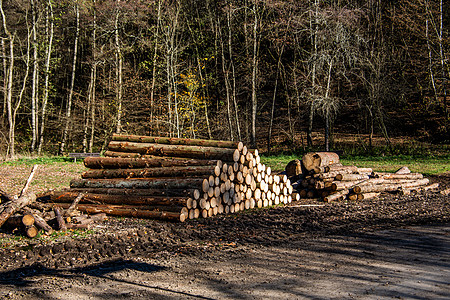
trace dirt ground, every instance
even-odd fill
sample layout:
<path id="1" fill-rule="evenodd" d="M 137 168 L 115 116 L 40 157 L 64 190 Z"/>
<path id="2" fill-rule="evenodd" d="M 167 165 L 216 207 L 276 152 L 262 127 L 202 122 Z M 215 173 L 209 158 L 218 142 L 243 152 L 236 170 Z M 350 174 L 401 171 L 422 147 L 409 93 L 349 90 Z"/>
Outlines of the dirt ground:
<path id="1" fill-rule="evenodd" d="M 412 299 L 450 299 L 450 216 L 449 197 L 432 192 L 405 196 L 384 194 L 378 199 L 361 202 L 323 203 L 312 201 L 300 201 L 289 206 L 255 210 L 232 215 L 194 220 L 183 223 L 172 223 L 149 220 L 112 218 L 96 227 L 93 233 L 79 238 L 64 236 L 50 242 L 27 242 L 0 249 L 0 298 L 11 299 L 172 299 L 189 298 L 212 299 Z M 450 187 L 450 175 L 429 178 L 433 182 L 441 182 L 441 190 Z"/>

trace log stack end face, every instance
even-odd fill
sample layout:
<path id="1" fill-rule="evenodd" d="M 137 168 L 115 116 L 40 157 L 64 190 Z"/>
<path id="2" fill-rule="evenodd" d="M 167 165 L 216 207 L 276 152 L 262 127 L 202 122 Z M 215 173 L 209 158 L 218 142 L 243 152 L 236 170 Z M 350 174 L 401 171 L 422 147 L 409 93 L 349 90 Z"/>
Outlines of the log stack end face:
<path id="1" fill-rule="evenodd" d="M 183 222 L 187 219 L 194 219 L 200 216 L 209 217 L 220 213 L 233 212 L 276 203 L 286 203 L 293 198 L 288 196 L 293 190 L 287 177 L 271 174 L 271 169 L 261 164 L 257 149 L 249 149 L 241 142 L 235 142 L 122 135 L 114 135 L 106 153 L 107 157 L 85 159 L 85 166 L 91 169 L 82 174 L 82 178 L 71 181 L 71 188 L 78 193 L 83 191 L 88 193 L 82 202 L 94 199 L 100 204 L 95 207 L 89 207 L 82 203 L 78 207 L 86 210 L 97 211 L 104 209 L 106 213 L 174 220 Z M 150 202 L 168 206 L 155 208 L 155 204 L 142 206 Z M 128 206 L 134 205 L 135 209 L 127 212 Z M 105 197 L 95 196 L 95 194 L 106 193 Z M 179 199 L 185 196 L 184 203 Z M 123 207 L 111 207 L 119 204 Z M 53 202 L 59 201 L 54 197 Z"/>

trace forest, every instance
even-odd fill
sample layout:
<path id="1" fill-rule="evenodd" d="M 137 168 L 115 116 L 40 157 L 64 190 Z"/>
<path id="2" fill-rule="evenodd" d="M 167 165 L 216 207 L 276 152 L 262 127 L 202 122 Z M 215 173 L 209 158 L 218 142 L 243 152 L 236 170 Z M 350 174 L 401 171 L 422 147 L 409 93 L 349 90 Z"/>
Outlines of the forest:
<path id="1" fill-rule="evenodd" d="M 1 53 L 0 66 L 0 154 L 11 158 L 21 153 L 40 154 L 64 154 L 70 152 L 99 152 L 104 150 L 113 133 L 119 133 L 242 141 L 270 152 L 286 144 L 290 149 L 316 147 L 326 150 L 333 148 L 336 138 L 345 134 L 355 137 L 368 148 L 373 146 L 375 137 L 381 138 L 383 145 L 390 146 L 394 137 L 405 136 L 420 141 L 437 144 L 449 144 L 449 106 L 447 98 L 448 81 L 450 77 L 449 58 L 449 3 L 437 0 L 360 1 L 356 0 L 201 0 L 0 0 L 1 25 L 0 30 Z"/>

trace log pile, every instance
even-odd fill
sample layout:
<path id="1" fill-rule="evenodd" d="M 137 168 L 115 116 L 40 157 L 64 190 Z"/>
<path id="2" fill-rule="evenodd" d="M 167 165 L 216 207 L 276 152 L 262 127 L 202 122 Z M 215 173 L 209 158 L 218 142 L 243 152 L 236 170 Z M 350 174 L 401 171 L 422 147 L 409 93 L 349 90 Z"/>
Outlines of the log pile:
<path id="1" fill-rule="evenodd" d="M 416 191 L 434 189 L 438 188 L 438 184 L 429 185 L 429 180 L 419 173 L 412 173 L 407 167 L 403 167 L 394 173 L 375 172 L 370 168 L 361 168 L 354 166 L 345 166 L 339 163 L 339 157 L 336 153 L 326 152 L 318 152 L 305 154 L 301 161 L 290 162 L 286 168 L 286 172 L 289 176 L 295 190 L 299 193 L 301 198 L 320 198 L 327 202 L 345 200 L 359 200 L 370 199 L 378 196 L 382 192 L 398 192 L 406 194 Z M 302 167 L 292 168 L 293 165 L 299 165 Z"/>
<path id="2" fill-rule="evenodd" d="M 287 203 L 299 199 L 297 194 L 292 195 L 293 189 L 287 176 L 272 174 L 271 169 L 261 163 L 258 150 L 248 148 L 240 142 L 127 135 L 114 134 L 104 157 L 89 157 L 84 160 L 85 166 L 89 169 L 78 179 L 71 181 L 70 189 L 50 192 L 43 198 L 51 205 L 57 205 L 62 208 L 67 208 L 79 194 L 83 195 L 77 206 L 77 210 L 88 213 L 105 213 L 109 215 L 174 220 L 183 222 L 187 219 L 205 218 L 224 213 L 234 213 L 243 210 Z"/>
<path id="3" fill-rule="evenodd" d="M 37 165 L 34 165 L 26 183 L 18 196 L 13 197 L 0 189 L 0 197 L 3 201 L 0 205 L 0 228 L 9 232 L 22 234 L 30 238 L 36 237 L 40 231 L 50 234 L 55 230 L 65 231 L 69 229 L 81 228 L 86 229 L 90 228 L 95 222 L 106 220 L 106 214 L 99 214 L 91 216 L 81 215 L 75 206 L 80 197 L 76 198 L 75 205 L 69 205 L 65 211 L 60 206 L 48 207 L 43 206 L 36 202 L 36 195 L 27 191 L 37 169 Z"/>

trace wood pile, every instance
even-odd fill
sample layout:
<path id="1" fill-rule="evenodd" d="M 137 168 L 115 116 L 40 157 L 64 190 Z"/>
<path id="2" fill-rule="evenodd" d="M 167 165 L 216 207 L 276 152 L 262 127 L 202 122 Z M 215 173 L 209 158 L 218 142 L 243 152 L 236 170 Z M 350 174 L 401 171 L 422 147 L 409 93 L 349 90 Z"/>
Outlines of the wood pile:
<path id="1" fill-rule="evenodd" d="M 419 173 L 412 173 L 407 167 L 403 167 L 394 173 L 379 172 L 375 172 L 370 168 L 361 168 L 354 166 L 345 166 L 339 163 L 339 157 L 336 153 L 326 152 L 307 153 L 301 160 L 290 162 L 286 168 L 286 174 L 288 174 L 295 190 L 299 193 L 301 198 L 320 198 L 327 202 L 345 200 L 359 200 L 370 199 L 378 196 L 382 192 L 400 192 L 404 194 L 408 194 L 414 191 L 436 189 L 438 184 L 429 185 L 429 180 Z"/>
<path id="2" fill-rule="evenodd" d="M 24 187 L 18 196 L 12 196 L 0 189 L 0 199 L 2 199 L 0 206 L 0 227 L 4 230 L 15 233 L 19 233 L 31 238 L 36 237 L 41 230 L 50 235 L 55 230 L 65 231 L 68 229 L 74 229 L 78 228 L 87 229 L 96 222 L 106 220 L 106 214 L 98 214 L 91 216 L 81 215 L 74 205 L 71 205 L 64 210 L 58 206 L 49 207 L 36 202 L 36 195 L 27 191 L 36 171 L 38 165 L 34 165 L 32 170 Z"/>
<path id="3" fill-rule="evenodd" d="M 73 180 L 69 189 L 47 193 L 44 198 L 51 206 L 56 205 L 64 209 L 69 207 L 77 197 L 81 198 L 76 206 L 79 211 L 87 213 L 103 213 L 116 216 L 125 216 L 183 221 L 201 217 L 205 218 L 224 213 L 233 213 L 244 210 L 286 203 L 299 199 L 297 194 L 292 195 L 293 189 L 287 176 L 272 174 L 271 169 L 261 163 L 258 150 L 248 148 L 240 142 L 127 135 L 114 134 L 104 157 L 89 157 L 84 160 L 85 166 L 90 169 L 83 173 L 80 179 Z"/>

